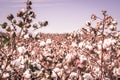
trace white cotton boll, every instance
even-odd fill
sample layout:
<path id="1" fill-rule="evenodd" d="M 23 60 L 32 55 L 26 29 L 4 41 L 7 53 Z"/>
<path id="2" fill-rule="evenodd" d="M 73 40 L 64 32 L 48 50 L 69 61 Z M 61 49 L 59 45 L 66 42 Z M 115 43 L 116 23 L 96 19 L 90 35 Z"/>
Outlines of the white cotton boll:
<path id="1" fill-rule="evenodd" d="M 51 78 L 52 76 L 52 78 L 56 78 L 57 76 L 55 72 L 53 70 L 52 72 Z"/>
<path id="2" fill-rule="evenodd" d="M 115 67 L 113 70 L 113 74 L 116 76 L 120 75 L 120 67 L 118 68 Z"/>
<path id="3" fill-rule="evenodd" d="M 43 67 L 39 64 L 36 64 L 37 68 L 40 69 Z"/>
<path id="4" fill-rule="evenodd" d="M 35 51 L 31 51 L 31 55 L 34 56 L 36 54 Z"/>
<path id="5" fill-rule="evenodd" d="M 33 38 L 36 38 L 38 36 L 39 32 L 40 31 L 34 31 L 32 35 Z"/>
<path id="6" fill-rule="evenodd" d="M 83 76 L 84 80 L 93 80 L 93 78 L 91 74 L 89 73 L 85 73 Z"/>
<path id="7" fill-rule="evenodd" d="M 23 65 L 17 66 L 21 69 L 24 69 L 25 67 L 25 65 L 21 64 Z"/>
<path id="8" fill-rule="evenodd" d="M 79 45 L 80 48 L 83 48 L 84 44 L 83 42 L 80 42 Z"/>
<path id="9" fill-rule="evenodd" d="M 54 68 L 53 71 L 57 72 L 55 73 L 60 72 L 60 68 Z"/>
<path id="10" fill-rule="evenodd" d="M 74 72 L 71 72 L 70 76 L 71 78 L 74 77 L 78 77 L 78 73 Z"/>
<path id="11" fill-rule="evenodd" d="M 101 74 L 100 67 L 93 67 L 94 74 L 95 72 L 97 76 L 100 76 Z"/>
<path id="12" fill-rule="evenodd" d="M 4 69 L 5 67 L 4 63 L 1 67 L 1 69 Z"/>
<path id="13" fill-rule="evenodd" d="M 71 46 L 74 47 L 78 46 L 77 45 L 76 42 L 72 42 Z"/>
<path id="14" fill-rule="evenodd" d="M 112 24 L 116 26 L 117 24 L 117 20 L 113 20 L 112 23 Z"/>
<path id="15" fill-rule="evenodd" d="M 42 47 L 43 45 L 44 47 L 46 43 L 44 41 L 40 41 L 39 45 Z"/>
<path id="16" fill-rule="evenodd" d="M 21 46 L 17 48 L 17 51 L 21 54 L 26 52 L 26 48 L 23 46 Z"/>
<path id="17" fill-rule="evenodd" d="M 116 40 L 111 38 L 107 38 L 109 39 L 105 39 L 103 45 L 103 47 L 104 49 L 109 47 L 115 44 L 116 42 Z"/>
<path id="18" fill-rule="evenodd" d="M 81 63 L 82 63 L 87 60 L 87 57 L 83 55 L 82 56 L 81 54 L 79 58 Z"/>
<path id="19" fill-rule="evenodd" d="M 86 47 L 85 45 L 86 49 L 91 50 L 93 50 L 93 47 L 90 45 L 86 45 Z"/>
<path id="20" fill-rule="evenodd" d="M 114 25 L 110 25 L 109 28 L 111 30 L 115 30 L 116 28 L 116 26 Z"/>
<path id="21" fill-rule="evenodd" d="M 11 65 L 18 66 L 20 66 L 24 59 L 24 57 L 22 56 L 18 56 L 20 57 L 15 60 L 11 62 Z"/>
<path id="22" fill-rule="evenodd" d="M 23 73 L 23 77 L 27 79 L 30 79 L 31 78 L 30 69 L 28 69 Z"/>
<path id="23" fill-rule="evenodd" d="M 29 34 L 25 34 L 27 35 L 24 35 L 24 39 L 29 39 L 30 38 Z"/>
<path id="24" fill-rule="evenodd" d="M 19 10 L 22 11 L 24 13 L 27 11 L 23 8 L 24 9 Z"/>
<path id="25" fill-rule="evenodd" d="M 100 44 L 97 45 L 98 50 L 102 50 L 102 45 Z"/>
<path id="26" fill-rule="evenodd" d="M 72 54 L 70 53 L 68 53 L 65 58 L 66 59 L 66 63 L 69 64 L 72 60 Z"/>
<path id="27" fill-rule="evenodd" d="M 52 42 L 52 40 L 51 39 L 47 39 L 46 42 L 46 44 L 51 44 Z"/>
<path id="28" fill-rule="evenodd" d="M 9 73 L 3 73 L 3 78 L 7 78 L 11 75 Z"/>
<path id="29" fill-rule="evenodd" d="M 57 68 L 55 68 L 52 70 L 58 74 L 58 76 L 62 76 L 63 72 L 63 69 Z"/>
<path id="30" fill-rule="evenodd" d="M 11 71 L 12 69 L 10 65 L 9 64 L 6 68 L 7 71 Z"/>

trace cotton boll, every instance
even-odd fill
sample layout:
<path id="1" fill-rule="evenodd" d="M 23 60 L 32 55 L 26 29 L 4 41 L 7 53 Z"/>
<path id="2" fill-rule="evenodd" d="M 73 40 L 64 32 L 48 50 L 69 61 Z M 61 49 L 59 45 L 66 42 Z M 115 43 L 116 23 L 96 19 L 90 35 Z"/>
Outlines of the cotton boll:
<path id="1" fill-rule="evenodd" d="M 40 47 L 46 46 L 44 45 L 47 44 L 43 41 L 40 41 L 40 44 L 39 42 Z"/>
<path id="2" fill-rule="evenodd" d="M 30 79 L 31 77 L 30 69 L 28 69 L 23 73 L 23 77 L 27 79 Z"/>
<path id="3" fill-rule="evenodd" d="M 21 54 L 25 53 L 26 52 L 26 48 L 23 46 L 21 46 L 17 48 L 17 51 Z"/>
<path id="4" fill-rule="evenodd" d="M 120 75 L 120 68 L 116 68 L 116 66 L 113 70 L 114 77 L 115 76 L 116 76 Z"/>
<path id="5" fill-rule="evenodd" d="M 102 50 L 102 45 L 100 44 L 97 45 L 98 50 Z"/>
<path id="6" fill-rule="evenodd" d="M 28 35 L 27 33 L 25 36 L 24 34 L 24 39 L 29 39 L 30 37 L 29 33 Z"/>
<path id="7" fill-rule="evenodd" d="M 52 42 L 52 40 L 51 39 L 47 39 L 46 42 L 46 44 L 51 44 Z"/>
<path id="8" fill-rule="evenodd" d="M 7 78 L 11 75 L 9 73 L 3 73 L 3 78 Z"/>
<path id="9" fill-rule="evenodd" d="M 99 77 L 101 74 L 100 67 L 93 67 L 93 70 L 95 74 Z"/>
<path id="10" fill-rule="evenodd" d="M 116 29 L 116 26 L 112 25 L 111 26 L 110 24 L 109 29 L 113 31 L 114 30 Z"/>
<path id="11" fill-rule="evenodd" d="M 77 46 L 76 42 L 72 42 L 71 46 L 73 47 L 77 47 Z"/>
<path id="12" fill-rule="evenodd" d="M 66 59 L 66 63 L 69 64 L 72 60 L 72 54 L 70 53 L 68 53 L 65 58 Z"/>
<path id="13" fill-rule="evenodd" d="M 93 78 L 91 74 L 89 73 L 85 73 L 83 76 L 84 80 L 93 80 Z"/>
<path id="14" fill-rule="evenodd" d="M 57 76 L 55 72 L 53 70 L 52 73 L 51 77 L 53 78 L 57 78 Z"/>
<path id="15" fill-rule="evenodd" d="M 83 42 L 80 42 L 79 45 L 80 48 L 83 48 L 84 44 Z"/>
<path id="16" fill-rule="evenodd" d="M 83 55 L 82 56 L 81 54 L 79 58 L 81 63 L 82 63 L 87 60 L 87 57 Z"/>
<path id="17" fill-rule="evenodd" d="M 93 50 L 93 46 L 89 45 L 84 46 L 87 48 L 85 49 L 92 50 Z"/>
<path id="18" fill-rule="evenodd" d="M 59 68 L 55 68 L 52 70 L 58 74 L 58 76 L 62 76 L 64 70 Z"/>
<path id="19" fill-rule="evenodd" d="M 31 55 L 34 56 L 36 54 L 34 50 L 32 52 L 31 50 Z"/>
<path id="20" fill-rule="evenodd" d="M 86 21 L 86 26 L 91 26 L 91 22 L 90 21 Z"/>
<path id="21" fill-rule="evenodd" d="M 78 78 L 78 73 L 74 72 L 71 72 L 70 77 L 71 78 L 75 78 L 73 77 Z"/>

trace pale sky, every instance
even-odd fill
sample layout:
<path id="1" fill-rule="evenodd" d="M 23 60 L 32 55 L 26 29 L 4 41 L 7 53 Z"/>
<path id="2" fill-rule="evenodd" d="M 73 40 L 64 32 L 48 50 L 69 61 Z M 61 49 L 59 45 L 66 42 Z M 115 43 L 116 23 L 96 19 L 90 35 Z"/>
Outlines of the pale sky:
<path id="1" fill-rule="evenodd" d="M 90 19 L 91 14 L 95 14 L 102 17 L 101 14 L 101 10 L 107 10 L 109 15 L 113 16 L 118 21 L 118 25 L 119 29 L 117 30 L 120 30 L 120 9 L 120 0 L 32 0 L 33 4 L 32 7 L 35 12 L 37 16 L 38 17 L 34 20 L 35 22 L 43 20 L 47 20 L 49 23 L 49 25 L 47 27 L 43 28 L 40 30 L 39 31 L 43 32 L 52 33 L 56 33 L 71 32 L 75 31 L 81 28 L 81 27 L 85 27 L 84 25 L 86 21 L 89 21 Z M 0 23 L 7 21 L 6 17 L 9 13 L 13 13 L 15 16 L 17 12 L 23 8 L 25 8 L 25 3 L 23 3 L 27 1 L 28 0 L 0 0 Z"/>

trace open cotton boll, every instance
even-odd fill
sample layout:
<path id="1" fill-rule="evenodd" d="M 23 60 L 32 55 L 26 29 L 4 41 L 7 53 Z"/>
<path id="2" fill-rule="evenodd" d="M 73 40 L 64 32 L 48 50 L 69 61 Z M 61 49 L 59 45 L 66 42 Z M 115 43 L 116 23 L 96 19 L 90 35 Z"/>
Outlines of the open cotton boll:
<path id="1" fill-rule="evenodd" d="M 8 73 L 3 73 L 3 77 L 2 75 L 3 78 L 7 78 L 11 75 Z"/>
<path id="2" fill-rule="evenodd" d="M 81 54 L 79 58 L 81 63 L 82 63 L 87 60 L 87 57 L 83 55 L 82 56 Z"/>
<path id="3" fill-rule="evenodd" d="M 45 41 L 40 41 L 39 46 L 42 46 L 40 47 L 45 46 L 46 42 L 45 44 Z"/>
<path id="4" fill-rule="evenodd" d="M 78 77 L 78 73 L 74 72 L 71 72 L 70 76 L 71 78 L 76 77 Z"/>
<path id="5" fill-rule="evenodd" d="M 109 39 L 105 39 L 103 45 L 103 47 L 104 49 L 113 45 L 116 43 L 116 40 L 111 38 L 107 38 Z"/>
<path id="6" fill-rule="evenodd" d="M 46 44 L 51 44 L 52 42 L 52 40 L 51 39 L 47 39 L 46 42 Z"/>
<path id="7" fill-rule="evenodd" d="M 52 70 L 58 74 L 58 76 L 61 76 L 63 74 L 63 70 L 59 68 L 55 68 Z"/>
<path id="8" fill-rule="evenodd" d="M 77 47 L 77 46 L 76 42 L 72 42 L 71 46 L 73 47 Z"/>
<path id="9" fill-rule="evenodd" d="M 80 42 L 79 45 L 80 48 L 83 48 L 84 44 L 83 42 Z"/>
<path id="10" fill-rule="evenodd" d="M 30 69 L 28 69 L 23 73 L 23 77 L 27 79 L 30 79 L 31 77 Z"/>
<path id="11" fill-rule="evenodd" d="M 66 60 L 67 65 L 68 64 L 72 61 L 72 56 L 74 56 L 70 53 L 68 53 L 65 58 Z"/>
<path id="12" fill-rule="evenodd" d="M 25 53 L 26 52 L 26 48 L 23 46 L 21 46 L 17 48 L 17 51 L 21 54 Z"/>
<path id="13" fill-rule="evenodd" d="M 84 46 L 87 48 L 85 49 L 92 50 L 93 50 L 93 46 L 89 45 Z"/>
<path id="14" fill-rule="evenodd" d="M 30 37 L 29 33 L 28 35 L 27 33 L 25 36 L 24 34 L 24 39 L 29 39 Z"/>
<path id="15" fill-rule="evenodd" d="M 89 73 L 85 73 L 83 76 L 84 80 L 93 80 L 93 78 L 91 74 Z"/>

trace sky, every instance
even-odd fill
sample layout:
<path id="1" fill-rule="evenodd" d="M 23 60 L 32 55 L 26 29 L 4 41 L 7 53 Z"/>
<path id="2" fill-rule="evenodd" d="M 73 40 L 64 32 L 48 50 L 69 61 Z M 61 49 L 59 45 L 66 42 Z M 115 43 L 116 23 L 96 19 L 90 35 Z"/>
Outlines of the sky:
<path id="1" fill-rule="evenodd" d="M 120 0 L 32 0 L 33 4 L 32 6 L 32 10 L 36 13 L 37 16 L 34 22 L 42 21 L 43 20 L 47 20 L 49 24 L 48 25 L 48 26 L 38 30 L 38 31 L 42 32 L 51 33 L 57 33 L 72 32 L 77 30 L 81 28 L 81 27 L 85 27 L 85 22 L 90 20 L 90 16 L 93 14 L 95 14 L 101 17 L 104 17 L 101 14 L 101 10 L 107 10 L 109 15 L 110 15 L 114 18 L 117 19 L 118 23 L 118 30 L 120 30 Z M 28 0 L 0 0 L 0 23 L 3 23 L 5 21 L 9 21 L 6 18 L 6 16 L 10 13 L 16 15 L 17 12 L 22 9 L 25 8 L 25 3 L 23 3 L 27 1 Z M 1 28 L 0 29 L 2 32 Z"/>

